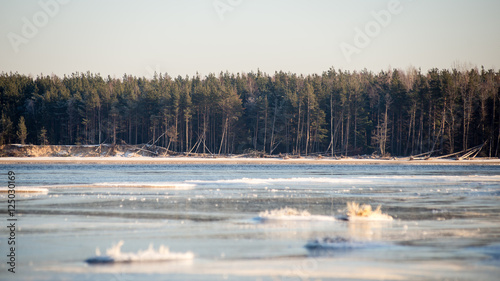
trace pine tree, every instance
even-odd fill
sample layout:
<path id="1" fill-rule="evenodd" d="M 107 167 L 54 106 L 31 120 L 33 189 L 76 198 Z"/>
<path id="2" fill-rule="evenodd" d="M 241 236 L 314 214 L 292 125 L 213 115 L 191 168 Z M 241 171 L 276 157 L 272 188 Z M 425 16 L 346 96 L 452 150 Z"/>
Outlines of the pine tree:
<path id="1" fill-rule="evenodd" d="M 43 128 L 41 129 L 38 137 L 41 145 L 46 145 L 48 144 L 47 133 L 47 129 L 46 131 L 45 127 L 41 127 Z"/>
<path id="2" fill-rule="evenodd" d="M 21 116 L 18 124 L 18 128 L 17 135 L 19 139 L 20 143 L 24 145 L 28 134 L 26 125 L 25 124 L 25 120 L 24 116 Z"/>
<path id="3" fill-rule="evenodd" d="M 12 123 L 9 117 L 4 113 L 3 113 L 0 121 L 0 125 L 1 129 L 0 134 L 0 145 L 11 142 L 10 141 L 10 132 L 12 128 Z"/>

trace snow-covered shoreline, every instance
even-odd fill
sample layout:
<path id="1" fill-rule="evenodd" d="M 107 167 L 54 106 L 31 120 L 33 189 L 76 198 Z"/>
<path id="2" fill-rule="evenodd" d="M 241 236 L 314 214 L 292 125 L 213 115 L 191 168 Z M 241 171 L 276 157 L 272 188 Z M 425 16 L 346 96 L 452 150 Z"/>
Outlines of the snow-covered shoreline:
<path id="1" fill-rule="evenodd" d="M 451 160 L 441 159 L 431 160 L 410 160 L 406 158 L 386 160 L 380 159 L 366 159 L 346 158 L 338 159 L 326 157 L 313 157 L 291 158 L 287 159 L 281 158 L 252 158 L 215 156 L 206 158 L 200 157 L 183 156 L 157 157 L 138 156 L 134 157 L 115 156 L 101 157 L 89 157 L 70 156 L 66 157 L 0 157 L 0 164 L 214 164 L 239 165 L 243 164 L 256 165 L 302 164 L 315 165 L 395 165 L 500 165 L 500 159 Z"/>
<path id="2" fill-rule="evenodd" d="M 378 158 L 370 155 L 346 157 L 333 157 L 326 155 L 305 156 L 289 155 L 267 155 L 262 152 L 255 154 L 215 155 L 209 154 L 183 154 L 173 152 L 153 146 L 141 145 L 111 145 L 107 144 L 99 145 L 29 145 L 11 144 L 0 146 L 0 164 L 119 164 L 233 164 L 237 165 L 244 164 L 256 165 L 261 164 L 267 165 L 288 164 L 332 165 L 341 164 L 354 164 L 365 165 L 370 164 L 437 165 L 466 165 L 470 164 L 477 165 L 500 165 L 500 159 L 482 158 L 477 158 L 470 160 L 444 159 L 430 158 L 425 161 L 421 158 L 415 159 L 408 157 L 392 157 Z"/>

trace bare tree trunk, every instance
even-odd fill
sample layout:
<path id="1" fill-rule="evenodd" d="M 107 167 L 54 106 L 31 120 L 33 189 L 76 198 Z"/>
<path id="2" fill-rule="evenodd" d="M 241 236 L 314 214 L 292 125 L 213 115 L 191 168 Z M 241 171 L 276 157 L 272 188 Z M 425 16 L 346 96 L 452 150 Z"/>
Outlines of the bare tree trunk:
<path id="1" fill-rule="evenodd" d="M 227 130 L 228 117 L 227 116 L 223 122 L 224 122 L 223 130 L 222 134 L 221 141 L 219 148 L 219 150 L 218 154 L 220 155 L 224 142 Z"/>
<path id="2" fill-rule="evenodd" d="M 264 155 L 266 152 L 267 134 L 267 128 L 268 110 L 268 102 L 267 97 L 266 95 L 265 104 L 265 117 L 264 124 L 265 122 L 264 134 L 264 142 L 263 147 Z"/>
<path id="3" fill-rule="evenodd" d="M 98 135 L 98 143 L 101 144 L 101 111 L 99 106 L 98 108 L 98 132 L 99 130 Z"/>
<path id="4" fill-rule="evenodd" d="M 310 140 L 310 97 L 308 92 L 307 95 L 307 122 L 306 131 L 307 129 L 306 136 L 306 141 L 305 154 L 307 157 L 308 153 L 308 149 Z"/>
<path id="5" fill-rule="evenodd" d="M 415 139 L 416 117 L 416 104 L 413 113 L 413 123 L 411 143 L 411 149 L 410 154 L 414 154 L 413 153 L 415 149 Z"/>
<path id="6" fill-rule="evenodd" d="M 131 116 L 129 116 L 129 127 L 128 125 L 129 142 L 127 143 L 131 144 L 134 144 L 134 138 L 133 121 Z"/>
<path id="7" fill-rule="evenodd" d="M 339 135 L 339 128 L 340 124 L 339 120 L 341 120 L 340 118 L 336 118 L 335 120 L 334 118 L 334 126 L 333 141 L 333 145 L 332 146 L 333 148 L 332 153 L 337 147 Z"/>
<path id="8" fill-rule="evenodd" d="M 432 122 L 434 118 L 431 118 L 432 114 L 433 114 L 432 109 L 432 105 L 433 104 L 429 103 L 429 112 L 428 117 L 429 115 L 428 126 L 428 134 L 427 139 L 428 137 L 427 144 L 427 151 L 430 151 L 430 145 L 432 141 L 431 136 L 432 138 L 431 127 L 431 122 Z"/>
<path id="9" fill-rule="evenodd" d="M 493 96 L 493 107 L 492 112 L 491 127 L 490 140 L 490 144 L 489 157 L 492 157 L 493 142 L 494 134 L 494 120 L 496 112 L 496 98 L 497 97 Z"/>
<path id="10" fill-rule="evenodd" d="M 178 123 L 179 115 L 178 110 L 176 107 L 175 113 L 175 117 L 174 134 L 174 140 L 175 142 L 174 147 L 175 151 L 178 151 L 178 140 L 177 142 L 178 134 Z"/>
<path id="11" fill-rule="evenodd" d="M 432 131 L 433 145 L 431 149 L 428 151 L 433 151 L 434 149 L 435 143 L 437 142 L 436 125 L 436 110 L 433 106 L 433 110 L 432 127 Z"/>
<path id="12" fill-rule="evenodd" d="M 206 114 L 207 116 L 206 108 L 205 106 L 205 109 L 203 113 L 203 154 L 207 153 L 206 152 L 206 137 L 207 125 Z"/>
<path id="13" fill-rule="evenodd" d="M 408 155 L 408 150 L 410 150 L 410 145 L 413 141 L 411 137 L 412 135 L 413 124 L 415 116 L 414 115 L 414 106 L 412 105 L 410 116 L 410 119 L 408 131 L 408 135 L 406 143 L 405 155 Z M 411 154 L 411 151 L 410 152 Z"/>
<path id="14" fill-rule="evenodd" d="M 253 142 L 254 150 L 257 150 L 258 133 L 259 117 L 258 113 L 257 116 L 255 124 L 254 134 L 254 138 Z"/>
<path id="15" fill-rule="evenodd" d="M 356 151 L 357 139 L 357 106 L 355 106 L 354 119 L 354 136 L 353 151 Z"/>
<path id="16" fill-rule="evenodd" d="M 455 137 L 455 116 L 453 110 L 452 104 L 450 104 L 450 114 L 451 120 L 450 131 L 449 136 L 450 134 L 450 153 L 454 153 Z"/>
<path id="17" fill-rule="evenodd" d="M 344 144 L 344 118 L 343 109 L 341 112 L 340 123 L 341 121 L 341 133 L 340 131 L 341 137 L 341 145 L 340 143 L 341 152 L 341 154 L 345 147 Z"/>
<path id="18" fill-rule="evenodd" d="M 420 123 L 418 135 L 418 140 L 417 145 L 419 149 L 419 153 L 421 154 L 423 150 L 423 130 L 424 132 L 423 126 L 424 122 L 423 121 L 423 109 L 420 114 Z"/>
<path id="19" fill-rule="evenodd" d="M 387 114 L 388 116 L 388 106 L 386 105 L 385 113 L 384 114 L 383 128 L 382 135 L 381 133 L 382 138 L 380 142 L 381 143 L 380 146 L 381 154 L 383 157 L 386 153 L 387 134 L 388 125 L 387 121 L 388 119 Z"/>
<path id="20" fill-rule="evenodd" d="M 471 93 L 464 88 L 462 88 L 463 106 L 463 111 L 464 117 L 463 124 L 464 128 L 463 137 L 463 150 L 467 150 L 468 149 L 468 145 L 469 137 L 468 139 L 470 125 L 471 111 Z"/>
<path id="21" fill-rule="evenodd" d="M 135 144 L 138 144 L 138 127 L 137 116 L 136 114 L 135 127 Z"/>
<path id="22" fill-rule="evenodd" d="M 288 118 L 285 118 L 285 132 L 286 136 L 285 134 L 286 142 L 286 153 L 289 153 L 290 144 L 289 143 L 289 129 L 290 131 L 289 125 Z"/>
<path id="23" fill-rule="evenodd" d="M 186 147 L 185 151 L 187 151 L 189 148 L 189 120 L 187 116 L 185 119 L 185 134 L 186 132 L 185 138 L 186 136 L 185 145 L 185 149 Z"/>
<path id="24" fill-rule="evenodd" d="M 333 120 L 334 122 L 333 113 L 333 95 L 334 94 L 330 93 L 330 129 L 331 143 L 330 141 L 331 149 L 331 155 L 333 158 L 334 154 L 334 133 L 333 129 L 334 127 Z"/>
<path id="25" fill-rule="evenodd" d="M 400 111 L 398 119 L 398 130 L 399 136 L 397 141 L 398 147 L 398 155 L 402 155 L 403 136 L 403 125 L 402 114 Z"/>
<path id="26" fill-rule="evenodd" d="M 116 116 L 113 116 L 113 145 L 117 144 L 116 143 Z"/>
<path id="27" fill-rule="evenodd" d="M 447 100 L 445 99 L 443 108 L 442 117 L 440 132 L 440 139 L 441 145 L 440 149 L 443 153 L 444 132 L 445 133 L 446 115 L 446 108 Z"/>
<path id="28" fill-rule="evenodd" d="M 301 117 L 301 109 L 300 102 L 299 100 L 298 107 L 298 117 L 297 130 L 296 147 L 296 154 L 299 155 L 300 155 L 300 149 L 299 147 L 301 135 L 300 131 Z"/>
<path id="29" fill-rule="evenodd" d="M 499 156 L 500 146 L 500 112 L 499 110 L 498 117 L 498 130 L 497 143 L 496 156 Z M 500 99 L 500 96 L 499 97 Z"/>
<path id="30" fill-rule="evenodd" d="M 345 140 L 346 138 L 345 145 L 345 156 L 347 156 L 348 152 L 349 139 L 350 123 L 350 116 L 349 111 L 347 115 L 346 129 L 346 133 Z"/>
<path id="31" fill-rule="evenodd" d="M 274 134 L 276 118 L 277 110 L 277 97 L 275 100 L 275 106 L 273 120 L 271 136 L 270 147 L 270 153 L 271 155 L 274 148 Z"/>
<path id="32" fill-rule="evenodd" d="M 386 150 L 388 137 L 388 110 L 391 102 L 389 96 L 386 96 L 386 103 L 384 116 L 383 129 L 382 135 L 381 146 L 380 147 L 382 156 L 386 154 Z"/>

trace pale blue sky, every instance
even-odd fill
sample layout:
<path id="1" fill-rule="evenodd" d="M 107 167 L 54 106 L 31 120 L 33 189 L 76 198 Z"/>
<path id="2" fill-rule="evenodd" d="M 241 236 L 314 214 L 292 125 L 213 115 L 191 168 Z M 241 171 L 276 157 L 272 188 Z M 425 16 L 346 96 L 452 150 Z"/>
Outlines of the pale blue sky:
<path id="1" fill-rule="evenodd" d="M 355 45 L 356 28 L 362 30 L 376 22 L 372 12 L 386 11 L 391 0 L 266 0 L 207 0 L 125 1 L 69 0 L 52 15 L 48 15 L 37 1 L 0 1 L 0 71 L 37 75 L 41 73 L 61 75 L 89 71 L 120 78 L 124 73 L 148 77 L 155 70 L 175 76 L 194 75 L 197 71 L 203 75 L 213 72 L 228 71 L 233 73 L 255 71 L 259 68 L 268 73 L 280 70 L 306 74 L 323 72 L 331 67 L 353 70 L 369 69 L 376 72 L 390 68 L 404 68 L 412 65 L 425 71 L 430 68 L 451 68 L 456 61 L 496 69 L 500 68 L 500 0 L 465 1 L 461 0 L 399 0 L 400 13 L 392 15 L 387 25 L 374 30 L 368 46 Z M 38 31 L 28 35 L 33 38 L 23 36 L 24 18 L 34 24 L 34 17 L 38 16 Z M 231 10 L 224 13 L 222 20 L 214 7 L 214 3 L 235 3 Z M 359 49 L 348 60 L 341 48 L 342 42 Z M 9 37 L 25 38 L 15 49 Z M 44 15 L 49 22 L 43 25 Z M 49 3 L 58 0 L 40 0 Z"/>

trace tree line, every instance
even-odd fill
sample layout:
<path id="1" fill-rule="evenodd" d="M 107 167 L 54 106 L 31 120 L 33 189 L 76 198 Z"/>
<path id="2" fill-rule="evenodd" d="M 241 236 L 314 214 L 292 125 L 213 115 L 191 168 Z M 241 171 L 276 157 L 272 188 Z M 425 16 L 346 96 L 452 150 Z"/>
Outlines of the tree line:
<path id="1" fill-rule="evenodd" d="M 0 144 L 20 143 L 45 144 L 149 144 L 163 147 L 171 151 L 219 154 L 231 154 L 252 151 L 268 154 L 285 153 L 299 155 L 321 154 L 328 155 L 354 155 L 369 154 L 407 156 L 433 151 L 437 155 L 449 154 L 486 143 L 481 152 L 483 156 L 498 157 L 500 152 L 500 72 L 476 68 L 464 69 L 432 69 L 425 73 L 414 68 L 404 70 L 396 69 L 374 73 L 370 71 L 345 71 L 332 68 L 319 75 L 299 75 L 292 73 L 276 72 L 272 75 L 261 72 L 209 74 L 203 78 L 199 75 L 173 78 L 166 74 L 156 74 L 150 79 L 126 75 L 119 79 L 89 73 L 75 73 L 64 77 L 40 75 L 36 78 L 16 73 L 4 73 L 0 75 L 1 129 Z"/>

